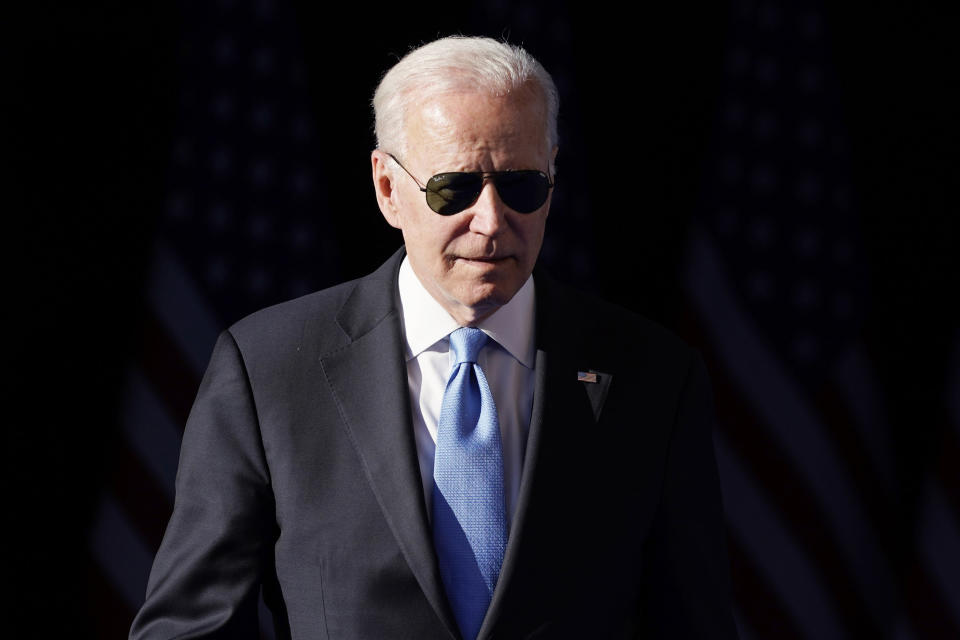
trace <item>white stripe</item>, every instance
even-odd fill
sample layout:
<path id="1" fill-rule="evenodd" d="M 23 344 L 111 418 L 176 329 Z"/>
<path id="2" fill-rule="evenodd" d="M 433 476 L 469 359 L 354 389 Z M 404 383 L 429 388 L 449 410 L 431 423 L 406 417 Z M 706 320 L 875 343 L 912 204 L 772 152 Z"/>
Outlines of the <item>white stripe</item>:
<path id="1" fill-rule="evenodd" d="M 173 501 L 181 437 L 179 428 L 169 415 L 164 404 L 158 397 L 138 366 L 128 367 L 122 422 L 125 436 L 138 458 L 167 496 Z"/>
<path id="2" fill-rule="evenodd" d="M 148 289 L 150 305 L 164 327 L 187 359 L 195 373 L 199 376 L 205 369 L 220 330 L 221 322 L 173 251 L 164 242 L 157 242 Z"/>
<path id="3" fill-rule="evenodd" d="M 887 496 L 893 495 L 896 488 L 896 480 L 893 475 L 894 465 L 894 446 L 891 440 L 891 432 L 882 408 L 883 404 L 881 399 L 870 367 L 859 345 L 845 353 L 838 361 L 834 373 L 834 380 L 846 403 L 855 418 L 854 422 L 860 433 L 860 441 L 864 443 Z"/>
<path id="4" fill-rule="evenodd" d="M 929 482 L 921 504 L 919 536 L 919 551 L 927 571 L 934 579 L 944 597 L 944 601 L 957 626 L 960 627 L 960 528 L 952 515 L 940 488 L 935 482 Z"/>
<path id="5" fill-rule="evenodd" d="M 830 527 L 841 548 L 843 556 L 870 608 L 875 622 L 881 625 L 893 615 L 899 605 L 892 574 L 844 466 L 825 434 L 826 429 L 807 404 L 801 392 L 761 340 L 751 321 L 740 308 L 728 284 L 723 263 L 704 228 L 695 224 L 691 230 L 686 285 L 709 334 L 713 345 L 733 379 L 735 385 L 757 411 L 790 456 L 828 515 Z"/>
<path id="6" fill-rule="evenodd" d="M 758 640 L 750 631 L 751 628 L 748 623 L 744 622 L 744 616 L 740 609 L 734 603 L 733 610 L 733 615 L 737 629 L 739 640 Z"/>
<path id="7" fill-rule="evenodd" d="M 91 533 L 91 544 L 94 555 L 109 581 L 132 609 L 137 611 L 145 599 L 146 587 L 152 562 L 153 555 L 130 524 L 111 495 L 104 492 Z"/>
<path id="8" fill-rule="evenodd" d="M 775 590 L 805 637 L 816 640 L 844 639 L 835 610 L 817 576 L 810 568 L 810 561 L 796 544 L 789 532 L 779 521 L 761 493 L 755 488 L 721 434 L 715 431 L 714 438 L 718 466 L 722 480 L 724 507 L 728 523 L 742 541 L 745 551 Z"/>

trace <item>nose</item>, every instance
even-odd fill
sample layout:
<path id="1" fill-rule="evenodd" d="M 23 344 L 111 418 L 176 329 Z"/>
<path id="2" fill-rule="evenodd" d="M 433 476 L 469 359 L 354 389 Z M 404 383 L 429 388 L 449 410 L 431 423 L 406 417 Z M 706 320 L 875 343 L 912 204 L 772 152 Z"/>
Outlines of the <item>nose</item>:
<path id="1" fill-rule="evenodd" d="M 470 230 L 476 233 L 488 236 L 495 236 L 506 226 L 506 213 L 508 208 L 501 200 L 492 181 L 486 180 L 479 197 L 470 210 L 471 215 Z"/>

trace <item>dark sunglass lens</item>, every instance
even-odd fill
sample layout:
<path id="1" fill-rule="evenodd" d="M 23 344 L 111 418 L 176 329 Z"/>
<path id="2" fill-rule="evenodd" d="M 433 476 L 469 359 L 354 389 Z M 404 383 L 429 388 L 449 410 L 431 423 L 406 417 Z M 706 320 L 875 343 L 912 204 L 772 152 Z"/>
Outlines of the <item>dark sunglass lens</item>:
<path id="1" fill-rule="evenodd" d="M 469 207 L 477 198 L 482 188 L 482 177 L 476 174 L 454 172 L 435 175 L 426 184 L 426 198 L 428 206 L 434 211 L 442 215 L 452 215 L 460 212 Z"/>
<path id="2" fill-rule="evenodd" d="M 496 187 L 502 201 L 510 208 L 520 213 L 531 213 L 541 207 L 547 199 L 550 185 L 547 177 L 539 171 L 523 170 L 499 174 L 496 178 Z"/>

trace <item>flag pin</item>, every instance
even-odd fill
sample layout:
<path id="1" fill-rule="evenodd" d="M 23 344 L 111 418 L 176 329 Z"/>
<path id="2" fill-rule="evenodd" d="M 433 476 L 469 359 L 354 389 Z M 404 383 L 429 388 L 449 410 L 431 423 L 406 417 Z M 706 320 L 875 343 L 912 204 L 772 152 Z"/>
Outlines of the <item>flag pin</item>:
<path id="1" fill-rule="evenodd" d="M 592 383 L 597 383 L 597 374 L 593 372 L 588 372 L 578 371 L 578 381 Z"/>

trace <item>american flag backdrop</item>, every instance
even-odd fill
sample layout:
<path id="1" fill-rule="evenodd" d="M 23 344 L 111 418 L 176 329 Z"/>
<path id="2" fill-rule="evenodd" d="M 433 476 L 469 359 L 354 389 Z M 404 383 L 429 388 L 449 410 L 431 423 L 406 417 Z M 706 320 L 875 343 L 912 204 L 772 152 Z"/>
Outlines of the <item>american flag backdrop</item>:
<path id="1" fill-rule="evenodd" d="M 818 2 L 736 4 L 732 13 L 719 110 L 698 210 L 690 226 L 684 278 L 691 310 L 683 332 L 704 351 L 717 396 L 716 453 L 723 485 L 738 623 L 742 638 L 960 638 L 960 543 L 955 412 L 947 429 L 939 472 L 926 480 L 915 534 L 897 519 L 905 513 L 897 477 L 898 454 L 885 413 L 886 406 L 871 365 L 871 345 L 861 331 L 872 298 L 860 220 L 865 214 L 852 185 L 848 140 L 827 38 L 826 14 Z M 943 398 L 942 416 L 957 399 L 955 383 Z"/>
<path id="2" fill-rule="evenodd" d="M 902 454 L 876 365 L 876 336 L 864 331 L 865 318 L 878 310 L 863 229 L 868 210 L 854 180 L 843 91 L 829 45 L 830 14 L 820 2 L 801 0 L 789 3 L 733 2 L 728 17 L 716 104 L 703 170 L 696 174 L 696 205 L 686 228 L 680 274 L 684 311 L 674 329 L 703 353 L 712 377 L 718 414 L 715 443 L 725 505 L 737 624 L 743 639 L 960 638 L 960 331 L 955 336 L 945 391 L 938 399 L 939 424 L 915 426 L 937 432 L 936 449 L 911 493 L 904 490 Z M 308 71 L 309 43 L 297 23 L 307 3 L 226 1 L 181 4 L 180 75 L 162 215 L 156 225 L 142 332 L 125 376 L 119 433 L 90 530 L 90 600 L 100 637 L 123 637 L 144 598 L 148 572 L 170 514 L 181 433 L 218 332 L 250 311 L 354 277 L 348 252 L 361 244 L 342 235 L 342 182 L 331 173 L 328 142 L 338 124 L 318 116 L 316 106 L 343 97 Z M 603 276 L 589 226 L 591 192 L 570 175 L 587 169 L 585 134 L 577 129 L 576 23 L 564 7 L 541 8 L 494 1 L 472 9 L 465 32 L 502 33 L 507 22 L 530 34 L 550 14 L 539 40 L 552 59 L 543 59 L 561 90 L 561 179 L 542 260 L 563 278 L 584 286 Z M 355 143 L 361 160 L 373 142 L 369 134 Z M 269 613 L 262 609 L 261 636 L 272 637 Z M 376 212 L 369 183 L 361 209 Z M 349 69 L 353 61 L 346 55 L 328 63 Z"/>
<path id="3" fill-rule="evenodd" d="M 144 598 L 147 577 L 173 504 L 174 483 L 182 431 L 216 337 L 227 325 L 258 308 L 328 286 L 339 280 L 339 254 L 327 205 L 319 158 L 324 137 L 311 110 L 301 43 L 289 5 L 271 2 L 182 4 L 185 26 L 179 53 L 181 76 L 163 216 L 158 222 L 147 290 L 146 318 L 138 354 L 127 373 L 121 413 L 122 437 L 91 533 L 92 554 L 97 565 L 92 596 L 106 637 L 121 637 Z M 268 610 L 261 615 L 264 637 L 272 637 Z"/>

